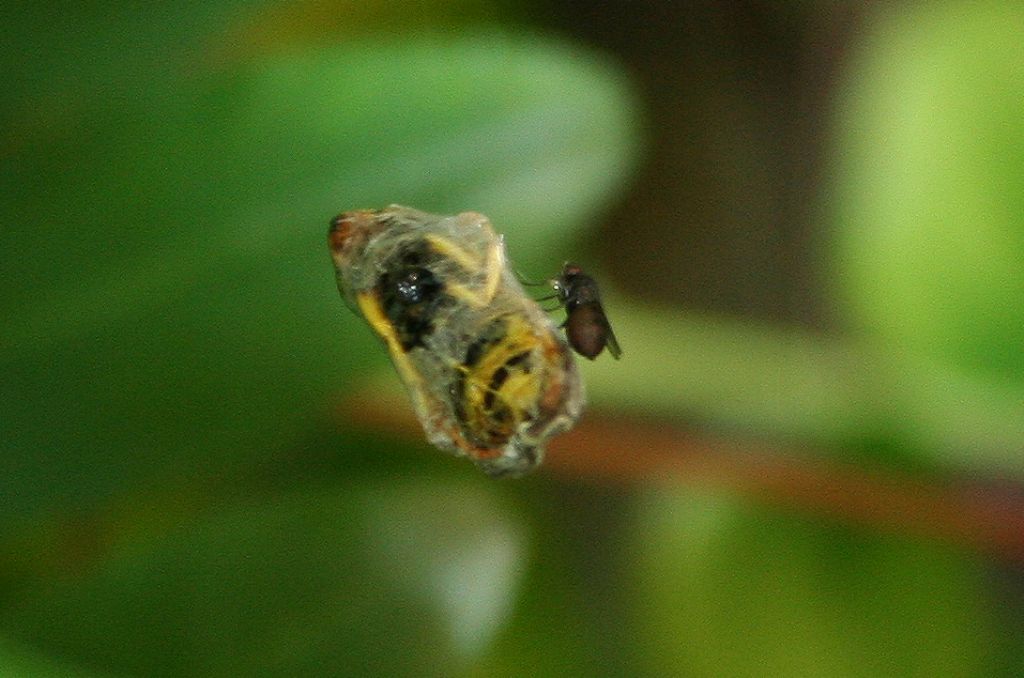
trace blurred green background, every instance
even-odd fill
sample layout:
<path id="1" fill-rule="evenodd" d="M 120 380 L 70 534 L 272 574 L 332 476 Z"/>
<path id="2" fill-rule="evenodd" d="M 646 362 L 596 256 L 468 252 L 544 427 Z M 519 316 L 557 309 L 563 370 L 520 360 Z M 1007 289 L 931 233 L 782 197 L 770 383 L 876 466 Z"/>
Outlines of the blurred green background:
<path id="1" fill-rule="evenodd" d="M 773 503 L 733 485 L 630 476 L 653 427 L 752 446 L 796 464 L 827 462 L 999 506 L 1011 544 L 1024 524 L 1024 9 L 1020 2 L 845 3 L 485 0 L 237 2 L 213 1 L 6 7 L 0 103 L 0 311 L 0 676 L 580 675 L 727 676 L 1024 676 L 1024 553 L 823 514 L 798 498 Z M 379 430 L 338 414 L 348 397 L 380 379 L 395 385 L 384 350 L 338 298 L 325 243 L 327 221 L 340 211 L 396 202 L 443 214 L 472 209 L 491 216 L 524 276 L 543 279 L 574 259 L 598 275 L 625 358 L 584 364 L 593 418 L 632 422 L 638 443 L 614 451 L 624 479 L 545 469 L 524 480 L 497 482 L 397 431 Z"/>

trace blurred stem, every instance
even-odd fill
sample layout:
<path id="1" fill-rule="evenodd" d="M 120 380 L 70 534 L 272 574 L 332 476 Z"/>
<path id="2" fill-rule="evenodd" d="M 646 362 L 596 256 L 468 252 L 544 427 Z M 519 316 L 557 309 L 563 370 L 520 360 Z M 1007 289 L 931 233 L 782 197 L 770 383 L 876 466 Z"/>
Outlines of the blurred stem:
<path id="1" fill-rule="evenodd" d="M 774 324 L 680 312 L 666 307 L 642 306 L 611 296 L 606 307 L 614 311 L 612 321 L 629 365 L 601 359 L 586 367 L 587 386 L 595 403 L 634 416 L 703 423 L 719 430 L 741 431 L 757 437 L 802 441 L 828 449 L 884 439 L 920 450 L 945 467 L 959 466 L 968 472 L 986 467 L 1016 478 L 1024 471 L 1024 393 L 1017 387 L 986 382 L 891 347 Z"/>
<path id="2" fill-rule="evenodd" d="M 704 437 L 655 421 L 605 417 L 591 411 L 575 430 L 550 442 L 545 468 L 550 472 L 587 482 L 644 486 L 665 485 L 723 489 L 760 503 L 885 532 L 920 536 L 976 550 L 1011 561 L 1024 563 L 1024 496 L 1019 492 L 1002 492 L 981 483 L 968 485 L 879 468 L 870 469 L 828 460 L 826 454 L 807 449 L 778 449 L 767 445 L 743 444 Z M 354 425 L 422 441 L 422 433 L 407 404 L 395 401 L 403 395 L 376 384 L 349 397 L 338 411 L 346 427 Z"/>

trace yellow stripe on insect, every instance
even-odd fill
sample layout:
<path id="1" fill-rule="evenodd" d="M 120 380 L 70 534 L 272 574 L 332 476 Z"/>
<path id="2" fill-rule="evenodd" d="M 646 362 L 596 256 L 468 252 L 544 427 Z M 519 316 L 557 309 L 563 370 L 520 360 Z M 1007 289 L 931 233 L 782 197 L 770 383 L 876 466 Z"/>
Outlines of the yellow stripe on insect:
<path id="1" fill-rule="evenodd" d="M 482 261 L 451 240 L 435 234 L 428 234 L 424 236 L 434 252 L 452 261 L 469 273 L 475 275 L 484 270 L 486 276 L 483 286 L 477 291 L 456 282 L 448 282 L 446 291 L 452 296 L 477 308 L 483 308 L 493 300 L 500 284 L 505 265 L 503 242 L 500 237 L 487 249 L 486 259 Z"/>
<path id="2" fill-rule="evenodd" d="M 468 272 L 475 273 L 481 269 L 482 263 L 479 259 L 468 252 L 457 244 L 446 238 L 435 234 L 426 234 L 424 237 L 434 251 L 438 254 L 452 261 Z"/>
<path id="3" fill-rule="evenodd" d="M 328 239 L 340 291 L 386 345 L 392 361 L 409 394 L 430 444 L 469 458 L 491 476 L 519 476 L 536 467 L 543 460 L 545 443 L 553 436 L 568 430 L 581 414 L 585 395 L 569 350 L 556 325 L 515 280 L 506 261 L 503 240 L 483 214 L 467 212 L 452 216 L 434 215 L 394 204 L 379 210 L 351 210 L 331 220 Z"/>
<path id="4" fill-rule="evenodd" d="M 400 376 L 407 385 L 422 385 L 422 379 L 419 372 L 414 366 L 405 352 L 394 330 L 393 326 L 386 317 L 375 294 L 371 293 L 359 293 L 357 297 L 357 303 L 360 311 L 367 322 L 375 332 L 385 340 L 393 362 Z M 416 401 L 417 410 L 422 403 Z"/>
<path id="5" fill-rule="evenodd" d="M 488 349 L 476 364 L 463 367 L 469 387 L 464 394 L 466 410 L 480 429 L 500 431 L 509 434 L 521 422 L 529 418 L 536 406 L 541 390 L 540 376 L 531 372 L 533 353 L 540 343 L 534 329 L 519 316 L 508 316 L 505 320 L 505 333 L 501 340 Z M 507 414 L 512 420 L 504 420 Z"/>

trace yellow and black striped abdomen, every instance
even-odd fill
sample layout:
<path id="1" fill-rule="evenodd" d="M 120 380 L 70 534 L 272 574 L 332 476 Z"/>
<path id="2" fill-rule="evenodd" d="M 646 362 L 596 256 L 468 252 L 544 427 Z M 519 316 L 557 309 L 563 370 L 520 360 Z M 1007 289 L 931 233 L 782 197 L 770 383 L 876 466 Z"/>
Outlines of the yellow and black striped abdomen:
<path id="1" fill-rule="evenodd" d="M 347 303 L 360 314 L 385 343 L 429 441 L 440 448 L 471 458 L 483 471 L 492 476 L 519 476 L 540 464 L 548 439 L 571 428 L 583 409 L 584 393 L 570 351 L 556 326 L 522 288 L 507 264 L 503 240 L 483 215 L 471 212 L 445 217 L 394 205 L 382 209 L 349 211 L 332 220 L 328 238 L 339 288 Z"/>
<path id="2" fill-rule="evenodd" d="M 467 349 L 464 361 L 460 366 L 454 394 L 458 417 L 464 422 L 467 435 L 477 444 L 490 447 L 503 445 L 519 428 L 522 423 L 531 421 L 538 415 L 537 406 L 545 387 L 546 368 L 538 362 L 544 358 L 544 339 L 520 314 L 507 314 L 494 319 Z"/>

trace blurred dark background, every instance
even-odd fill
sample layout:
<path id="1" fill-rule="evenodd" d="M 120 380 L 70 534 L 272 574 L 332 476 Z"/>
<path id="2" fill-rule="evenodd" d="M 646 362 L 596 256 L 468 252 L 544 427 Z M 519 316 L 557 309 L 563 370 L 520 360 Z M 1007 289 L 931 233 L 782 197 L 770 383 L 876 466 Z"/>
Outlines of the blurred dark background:
<path id="1" fill-rule="evenodd" d="M 678 4 L 657 2 L 593 4 L 572 2 L 532 6 L 534 20 L 615 54 L 627 70 L 643 102 L 650 153 L 629 191 L 603 228 L 601 243 L 623 238 L 637 246 L 605 254 L 617 272 L 628 272 L 621 283 L 634 295 L 708 311 L 822 327 L 834 323 L 820 269 L 821 226 L 816 207 L 826 181 L 833 104 L 851 40 L 855 38 L 864 8 L 856 4 L 751 2 Z M 654 259 L 644 254 L 653 251 L 662 253 Z"/>

